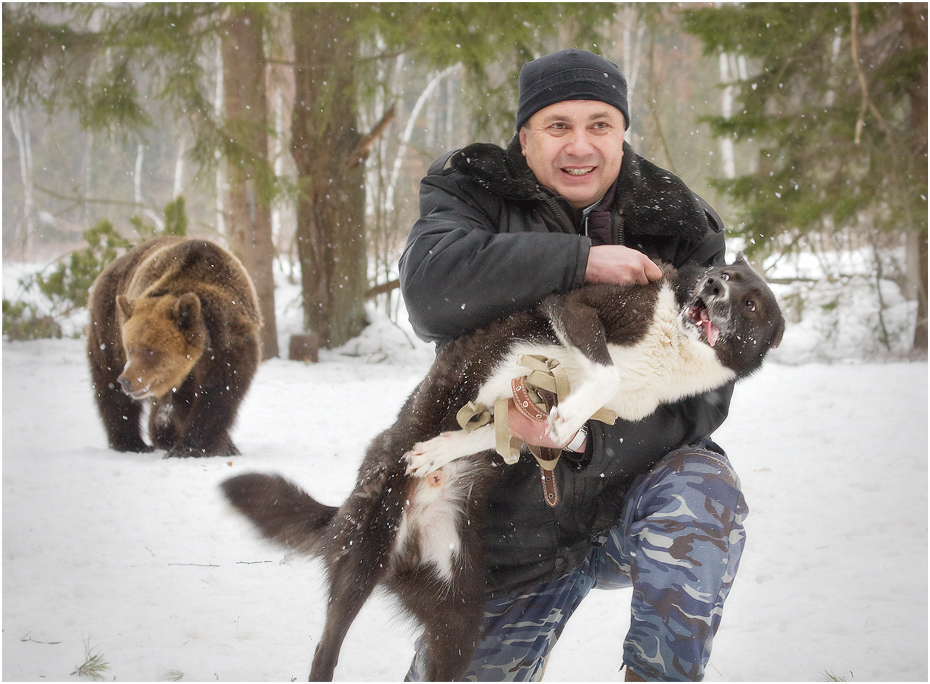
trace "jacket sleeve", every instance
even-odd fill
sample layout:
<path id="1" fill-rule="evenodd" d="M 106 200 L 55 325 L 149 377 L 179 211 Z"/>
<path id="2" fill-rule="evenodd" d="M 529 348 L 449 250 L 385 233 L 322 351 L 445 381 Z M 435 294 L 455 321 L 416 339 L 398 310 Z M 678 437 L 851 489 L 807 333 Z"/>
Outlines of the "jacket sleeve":
<path id="1" fill-rule="evenodd" d="M 531 221 L 516 221 L 506 213 L 499 198 L 454 173 L 430 173 L 421 183 L 420 218 L 413 227 L 399 265 L 401 288 L 413 329 L 422 339 L 442 343 L 511 313 L 531 307 L 553 292 L 581 286 L 591 241 L 584 236 L 549 232 L 540 224 L 537 231 Z"/>
<path id="2" fill-rule="evenodd" d="M 580 476 L 601 477 L 623 476 L 631 478 L 648 470 L 667 453 L 683 446 L 694 444 L 713 433 L 726 420 L 734 383 L 729 383 L 722 388 L 674 403 L 660 406 L 653 414 L 638 422 L 618 420 L 613 426 L 589 420 L 589 442 L 588 449 L 591 459 L 587 466 L 576 474 Z"/>

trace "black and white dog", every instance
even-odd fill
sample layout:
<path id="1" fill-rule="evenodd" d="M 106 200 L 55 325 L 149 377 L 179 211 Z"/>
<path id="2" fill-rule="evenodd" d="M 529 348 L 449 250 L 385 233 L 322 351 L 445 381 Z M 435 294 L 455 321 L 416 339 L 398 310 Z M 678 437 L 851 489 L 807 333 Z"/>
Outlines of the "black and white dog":
<path id="1" fill-rule="evenodd" d="M 758 370 L 767 351 L 780 343 L 785 324 L 773 293 L 740 255 L 732 265 L 686 272 L 664 267 L 664 278 L 647 286 L 592 285 L 546 298 L 537 309 L 512 315 L 443 346 L 427 376 L 406 401 L 395 424 L 373 440 L 363 461 L 354 491 L 340 507 L 325 506 L 280 476 L 249 473 L 228 479 L 222 486 L 227 497 L 266 537 L 325 560 L 330 588 L 325 630 L 314 655 L 310 680 L 331 680 L 346 632 L 376 585 L 382 584 L 397 595 L 405 611 L 423 623 L 428 646 L 427 675 L 432 680 L 459 680 L 471 661 L 482 623 L 485 579 L 483 536 L 486 497 L 502 464 L 494 452 L 493 425 L 467 431 L 459 429 L 455 414 L 470 401 L 492 407 L 497 398 L 512 396 L 512 379 L 528 373 L 517 361 L 526 353 L 557 360 L 568 373 L 572 390 L 548 415 L 550 435 L 564 445 L 599 408 L 606 407 L 628 421 L 646 417 L 659 405 L 710 390 Z"/>

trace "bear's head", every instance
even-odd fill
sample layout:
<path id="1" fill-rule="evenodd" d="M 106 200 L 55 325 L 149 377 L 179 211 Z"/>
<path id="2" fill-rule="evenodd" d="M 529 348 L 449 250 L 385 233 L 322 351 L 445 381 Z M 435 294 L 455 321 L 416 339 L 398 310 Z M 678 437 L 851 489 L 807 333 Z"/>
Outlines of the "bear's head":
<path id="1" fill-rule="evenodd" d="M 121 387 L 127 395 L 137 400 L 149 397 L 160 397 L 181 386 L 202 355 L 207 344 L 207 329 L 202 315 L 200 299 L 193 292 L 178 296 L 167 294 L 142 296 L 131 300 L 123 294 L 116 298 L 123 346 L 128 361 L 118 379 Z"/>

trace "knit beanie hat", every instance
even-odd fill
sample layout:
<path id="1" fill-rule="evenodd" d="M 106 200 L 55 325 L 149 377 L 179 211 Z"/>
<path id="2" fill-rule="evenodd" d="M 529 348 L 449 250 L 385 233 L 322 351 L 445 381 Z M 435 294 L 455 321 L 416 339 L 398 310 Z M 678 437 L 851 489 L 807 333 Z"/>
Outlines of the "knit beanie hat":
<path id="1" fill-rule="evenodd" d="M 516 119 L 516 127 L 518 131 L 535 113 L 550 105 L 569 100 L 591 100 L 604 102 L 617 108 L 624 116 L 626 129 L 630 124 L 627 100 L 627 83 L 618 66 L 604 58 L 583 50 L 569 49 L 547 55 L 525 64 L 521 70 L 519 80 L 520 95 Z"/>

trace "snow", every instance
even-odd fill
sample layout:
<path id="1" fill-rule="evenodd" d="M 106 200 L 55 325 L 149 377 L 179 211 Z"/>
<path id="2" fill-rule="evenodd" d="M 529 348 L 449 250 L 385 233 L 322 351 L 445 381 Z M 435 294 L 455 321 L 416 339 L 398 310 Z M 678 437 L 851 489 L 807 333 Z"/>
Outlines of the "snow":
<path id="1" fill-rule="evenodd" d="M 322 629 L 325 601 L 320 562 L 295 556 L 262 540 L 222 498 L 218 484 L 232 475 L 252 470 L 283 473 L 326 503 L 339 504 L 351 489 L 360 458 L 369 440 L 389 424 L 432 360 L 432 347 L 416 341 L 407 326 L 395 326 L 373 311 L 374 324 L 343 349 L 322 352 L 316 365 L 277 359 L 262 363 L 233 434 L 242 457 L 162 460 L 161 454 L 122 454 L 109 450 L 93 404 L 82 339 L 3 342 L 3 681 L 73 681 L 85 657 L 85 641 L 110 664 L 103 677 L 125 681 L 166 680 L 183 674 L 183 681 L 271 681 L 306 678 L 313 649 Z M 798 324 L 789 330 L 782 348 L 760 373 L 738 385 L 727 423 L 715 434 L 738 470 L 751 511 L 747 521 L 748 543 L 714 648 L 708 681 L 823 681 L 830 675 L 857 681 L 927 681 L 927 363 L 801 362 L 784 351 L 817 348 L 814 328 Z M 549 661 L 547 681 L 623 680 L 619 659 L 629 619 L 630 590 L 592 592 L 569 624 Z M 348 635 L 335 676 L 347 681 L 402 681 L 410 661 L 416 627 L 396 617 L 389 596 L 378 595 L 366 605 Z M 278 323 L 285 336 L 294 309 Z"/>

